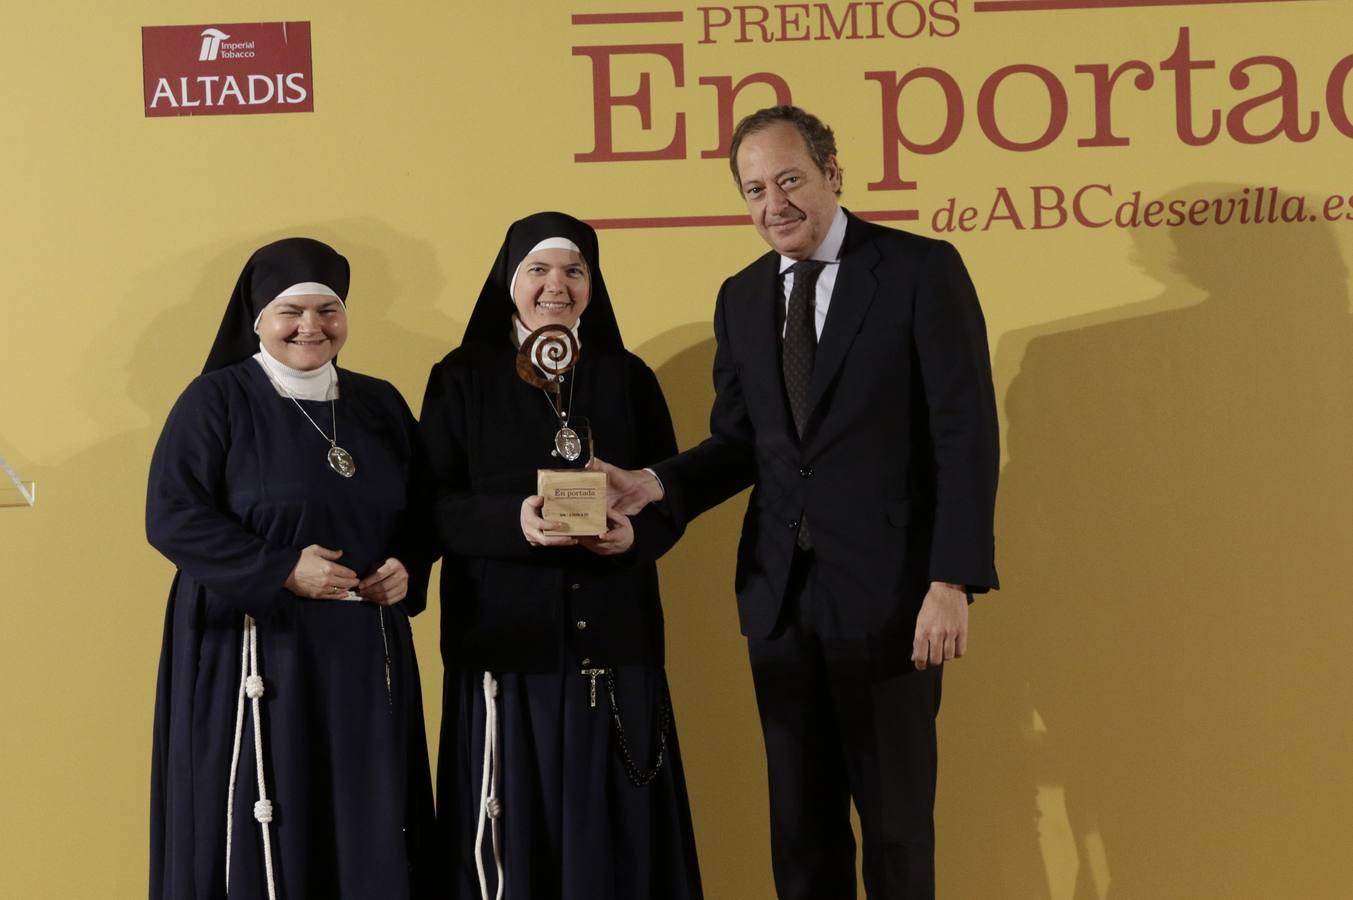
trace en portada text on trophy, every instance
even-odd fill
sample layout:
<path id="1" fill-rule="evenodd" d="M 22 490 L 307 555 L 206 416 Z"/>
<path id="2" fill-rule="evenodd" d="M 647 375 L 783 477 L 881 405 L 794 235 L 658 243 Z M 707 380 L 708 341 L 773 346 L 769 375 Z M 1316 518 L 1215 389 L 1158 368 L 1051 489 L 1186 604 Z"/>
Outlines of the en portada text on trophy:
<path id="1" fill-rule="evenodd" d="M 588 471 L 585 467 L 592 457 L 594 444 L 590 425 L 585 419 L 571 416 L 575 381 L 571 373 L 579 361 L 580 348 L 570 328 L 550 323 L 534 331 L 522 342 L 516 358 L 516 373 L 527 383 L 542 390 L 558 422 L 551 455 L 561 460 L 561 464 L 574 466 L 537 470 L 537 493 L 545 499 L 540 513 L 543 519 L 561 523 L 562 527 L 557 533 L 572 535 L 599 535 L 607 531 L 607 484 L 604 472 Z"/>

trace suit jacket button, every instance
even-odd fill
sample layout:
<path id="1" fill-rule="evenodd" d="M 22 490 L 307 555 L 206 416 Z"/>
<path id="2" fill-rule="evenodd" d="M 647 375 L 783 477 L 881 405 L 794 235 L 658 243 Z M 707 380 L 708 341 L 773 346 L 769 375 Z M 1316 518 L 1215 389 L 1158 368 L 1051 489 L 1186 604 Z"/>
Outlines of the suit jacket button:
<path id="1" fill-rule="evenodd" d="M 573 591 L 577 591 L 581 589 L 581 583 L 572 583 L 569 588 Z"/>
<path id="2" fill-rule="evenodd" d="M 788 528 L 793 529 L 798 528 L 799 524 L 799 520 L 790 520 L 787 524 Z"/>
<path id="3" fill-rule="evenodd" d="M 587 626 L 586 620 L 578 620 L 575 624 L 576 629 L 580 631 L 585 630 Z"/>
<path id="4" fill-rule="evenodd" d="M 812 476 L 813 472 L 812 468 L 809 466 L 804 466 L 799 469 L 800 476 L 804 478 L 808 478 Z"/>

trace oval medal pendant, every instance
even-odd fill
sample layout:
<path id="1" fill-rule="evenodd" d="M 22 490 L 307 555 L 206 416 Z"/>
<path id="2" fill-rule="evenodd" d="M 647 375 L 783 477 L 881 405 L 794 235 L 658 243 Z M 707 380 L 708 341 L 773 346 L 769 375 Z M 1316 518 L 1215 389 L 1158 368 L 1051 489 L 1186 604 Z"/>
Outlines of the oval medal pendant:
<path id="1" fill-rule="evenodd" d="M 563 458 L 571 462 L 576 460 L 581 456 L 582 448 L 581 441 L 578 434 L 566 425 L 557 432 L 554 441 L 556 452 Z"/>
<path id="2" fill-rule="evenodd" d="M 335 445 L 330 450 L 327 455 L 328 464 L 333 471 L 346 478 L 352 478 L 356 472 L 355 464 L 350 454 L 342 448 Z"/>

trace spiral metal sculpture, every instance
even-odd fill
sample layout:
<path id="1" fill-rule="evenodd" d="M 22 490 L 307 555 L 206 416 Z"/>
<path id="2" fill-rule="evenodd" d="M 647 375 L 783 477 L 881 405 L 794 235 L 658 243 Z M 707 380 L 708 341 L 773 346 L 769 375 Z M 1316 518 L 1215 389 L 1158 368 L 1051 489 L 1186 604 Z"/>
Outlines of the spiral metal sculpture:
<path id="1" fill-rule="evenodd" d="M 579 346 L 570 329 L 560 324 L 548 324 L 532 332 L 522 343 L 516 358 L 516 369 L 520 378 L 535 387 L 558 392 L 560 377 L 572 370 L 579 360 Z"/>

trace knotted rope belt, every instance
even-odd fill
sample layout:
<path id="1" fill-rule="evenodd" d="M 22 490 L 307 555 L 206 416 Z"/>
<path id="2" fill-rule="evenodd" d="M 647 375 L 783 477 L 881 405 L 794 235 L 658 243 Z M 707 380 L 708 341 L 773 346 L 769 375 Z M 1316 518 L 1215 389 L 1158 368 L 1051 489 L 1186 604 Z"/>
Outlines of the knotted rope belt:
<path id="1" fill-rule="evenodd" d="M 228 791 L 226 841 L 226 889 L 228 895 L 232 842 L 234 799 L 244 720 L 246 697 L 250 702 L 252 709 L 253 731 L 259 798 L 254 805 L 254 817 L 261 827 L 264 849 L 266 877 L 269 900 L 276 900 L 270 829 L 269 825 L 273 818 L 273 806 L 267 795 L 263 756 L 260 701 L 264 693 L 264 683 L 259 671 L 257 647 L 257 630 L 254 618 L 246 614 L 244 618 L 241 658 L 241 679 L 238 694 L 236 722 Z"/>

